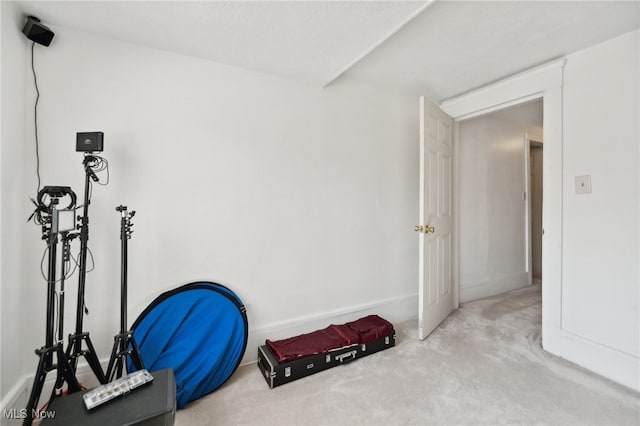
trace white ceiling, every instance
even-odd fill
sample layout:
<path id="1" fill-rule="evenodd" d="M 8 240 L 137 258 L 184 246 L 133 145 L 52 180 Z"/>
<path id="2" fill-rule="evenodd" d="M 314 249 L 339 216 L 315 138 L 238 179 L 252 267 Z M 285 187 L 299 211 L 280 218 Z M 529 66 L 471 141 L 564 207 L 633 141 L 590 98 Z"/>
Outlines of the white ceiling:
<path id="1" fill-rule="evenodd" d="M 495 2 L 477 1 L 465 2 L 443 1 L 435 3 L 350 70 L 350 75 L 424 95 L 435 101 L 441 101 L 596 44 L 640 27 L 640 1 L 617 2 L 509 1 Z"/>
<path id="2" fill-rule="evenodd" d="M 572 2 L 548 1 L 523 2 L 519 1 L 395 1 L 198 1 L 19 1 L 25 15 L 36 15 L 55 32 L 57 27 L 68 27 L 151 47 L 204 58 L 231 65 L 313 84 L 325 85 L 344 75 L 362 79 L 408 92 L 427 96 L 437 102 L 633 30 L 640 27 L 640 1 Z"/>
<path id="3" fill-rule="evenodd" d="M 34 14 L 55 32 L 56 27 L 65 26 L 147 46 L 204 58 L 231 65 L 312 83 L 324 84 L 343 70 L 346 65 L 401 26 L 405 19 L 421 7 L 422 3 L 400 2 L 328 2 L 256 1 L 252 2 L 224 1 L 45 1 L 38 2 L 20 2 L 26 14 Z"/>

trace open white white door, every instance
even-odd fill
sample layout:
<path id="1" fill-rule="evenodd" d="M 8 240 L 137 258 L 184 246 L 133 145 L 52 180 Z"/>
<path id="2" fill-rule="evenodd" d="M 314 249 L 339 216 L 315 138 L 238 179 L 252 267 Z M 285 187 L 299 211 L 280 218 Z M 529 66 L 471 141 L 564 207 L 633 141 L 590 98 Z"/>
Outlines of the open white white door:
<path id="1" fill-rule="evenodd" d="M 452 183 L 453 148 L 452 127 L 453 120 L 438 107 L 421 97 L 420 102 L 421 115 L 420 126 L 420 201 L 419 224 L 415 229 L 419 234 L 419 339 L 424 339 L 451 313 L 454 307 L 452 276 L 452 234 L 453 228 Z"/>

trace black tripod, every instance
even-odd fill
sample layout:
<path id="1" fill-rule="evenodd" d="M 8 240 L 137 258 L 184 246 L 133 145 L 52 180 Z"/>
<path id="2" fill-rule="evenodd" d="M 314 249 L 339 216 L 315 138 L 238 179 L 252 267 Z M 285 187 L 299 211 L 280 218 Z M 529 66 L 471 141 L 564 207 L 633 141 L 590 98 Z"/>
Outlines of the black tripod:
<path id="1" fill-rule="evenodd" d="M 115 210 L 121 213 L 121 231 L 120 235 L 121 243 L 121 307 L 120 332 L 114 338 L 114 343 L 106 375 L 107 382 L 122 377 L 123 369 L 127 355 L 131 357 L 131 359 L 137 370 L 144 369 L 141 357 L 136 343 L 132 333 L 127 326 L 127 279 L 128 239 L 130 239 L 133 231 L 131 231 L 131 218 L 135 215 L 135 211 L 127 212 L 127 206 L 119 205 Z"/>
<path id="2" fill-rule="evenodd" d="M 76 196 L 69 187 L 45 187 L 39 192 L 36 213 L 42 226 L 43 238 L 47 241 L 48 259 L 46 325 L 45 345 L 34 352 L 40 357 L 32 388 L 27 405 L 24 425 L 31 425 L 33 420 L 37 415 L 37 406 L 47 374 L 51 371 L 56 370 L 57 374 L 56 384 L 49 400 L 49 405 L 64 383 L 68 384 L 69 393 L 80 391 L 80 386 L 68 358 L 63 349 L 63 339 L 62 335 L 63 325 L 64 286 L 65 264 L 68 259 L 63 252 L 60 285 L 60 302 L 58 316 L 58 341 L 54 344 L 55 301 L 56 285 L 56 264 L 58 237 L 60 233 L 64 246 L 63 251 L 68 252 L 69 241 L 76 236 L 60 229 L 61 221 L 60 210 L 55 209 L 59 199 L 66 196 L 71 197 L 71 202 L 65 211 L 75 214 L 72 209 L 75 205 Z M 44 196 L 50 196 L 50 202 L 48 206 L 44 203 Z M 53 363 L 54 353 L 58 362 Z"/>
<path id="3" fill-rule="evenodd" d="M 83 318 L 85 306 L 84 298 L 85 294 L 87 252 L 89 235 L 89 223 L 88 210 L 90 202 L 91 180 L 98 182 L 98 178 L 93 169 L 102 159 L 89 153 L 86 153 L 83 162 L 85 170 L 85 180 L 83 214 L 81 217 L 80 239 L 79 274 L 79 278 L 77 302 L 76 329 L 74 334 L 69 334 L 69 344 L 67 348 L 66 354 L 70 361 L 75 374 L 78 358 L 84 356 L 99 382 L 103 384 L 107 383 L 104 373 L 100 364 L 88 332 L 83 332 Z M 81 349 L 85 341 L 87 350 Z"/>

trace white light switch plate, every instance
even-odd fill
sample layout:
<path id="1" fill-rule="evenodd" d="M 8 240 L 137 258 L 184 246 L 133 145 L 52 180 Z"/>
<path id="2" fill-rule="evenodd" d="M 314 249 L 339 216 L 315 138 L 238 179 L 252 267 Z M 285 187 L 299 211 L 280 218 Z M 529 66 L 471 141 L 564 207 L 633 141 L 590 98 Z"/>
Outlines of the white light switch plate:
<path id="1" fill-rule="evenodd" d="M 576 176 L 575 179 L 575 190 L 576 194 L 586 194 L 591 193 L 591 179 L 590 175 L 585 175 L 583 176 Z"/>

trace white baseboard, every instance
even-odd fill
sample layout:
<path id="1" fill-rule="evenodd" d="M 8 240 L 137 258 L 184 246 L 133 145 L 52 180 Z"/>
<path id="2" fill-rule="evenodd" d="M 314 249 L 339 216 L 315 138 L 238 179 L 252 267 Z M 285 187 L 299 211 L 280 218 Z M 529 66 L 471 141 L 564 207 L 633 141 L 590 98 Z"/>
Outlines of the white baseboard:
<path id="1" fill-rule="evenodd" d="M 460 303 L 463 303 L 484 298 L 519 289 L 528 286 L 528 274 L 524 272 L 496 279 L 488 280 L 478 283 L 460 283 Z"/>
<path id="2" fill-rule="evenodd" d="M 25 388 L 27 377 L 24 377 L 16 383 L 14 385 L 6 394 L 0 403 L 0 413 L 4 413 L 4 410 L 15 409 L 20 409 L 26 407 L 27 399 Z M 0 425 L 19 424 L 19 422 L 10 423 L 9 419 L 5 419 L 4 415 L 0 414 Z M 34 380 L 32 376 L 30 380 Z"/>
<path id="3" fill-rule="evenodd" d="M 265 344 L 265 339 L 278 340 L 310 332 L 326 327 L 331 324 L 339 324 L 355 320 L 364 316 L 372 314 L 378 315 L 393 323 L 398 323 L 417 318 L 418 312 L 418 294 L 400 296 L 366 304 L 353 306 L 339 310 L 329 311 L 319 314 L 296 318 L 292 320 L 275 323 L 249 330 L 247 348 L 241 364 L 243 365 L 257 362 L 257 355 L 258 347 Z"/>
<path id="4" fill-rule="evenodd" d="M 549 327 L 542 337 L 543 348 L 549 352 L 585 368 L 635 391 L 640 393 L 640 358 L 622 352 L 555 327 Z"/>

